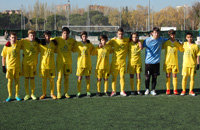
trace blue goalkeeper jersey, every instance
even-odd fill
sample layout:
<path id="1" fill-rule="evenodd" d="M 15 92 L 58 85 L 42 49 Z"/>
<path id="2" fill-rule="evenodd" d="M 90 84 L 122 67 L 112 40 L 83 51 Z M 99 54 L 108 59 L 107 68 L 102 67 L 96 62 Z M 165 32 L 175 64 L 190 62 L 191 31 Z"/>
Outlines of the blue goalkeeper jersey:
<path id="1" fill-rule="evenodd" d="M 160 37 L 157 39 L 152 38 L 154 37 L 150 37 L 146 39 L 145 40 L 143 43 L 143 47 L 147 48 L 145 50 L 145 64 L 155 64 L 160 63 L 161 52 L 163 43 L 167 41 L 168 39 Z"/>

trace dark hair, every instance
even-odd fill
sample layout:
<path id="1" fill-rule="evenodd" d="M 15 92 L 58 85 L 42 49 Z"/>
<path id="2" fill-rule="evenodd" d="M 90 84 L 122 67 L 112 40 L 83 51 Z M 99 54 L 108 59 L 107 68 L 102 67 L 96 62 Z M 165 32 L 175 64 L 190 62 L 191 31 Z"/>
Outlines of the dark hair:
<path id="1" fill-rule="evenodd" d="M 100 40 L 101 40 L 104 39 L 102 40 L 108 41 L 108 39 L 107 35 L 100 35 Z"/>
<path id="2" fill-rule="evenodd" d="M 174 34 L 176 34 L 175 30 L 171 29 L 168 31 L 168 33 L 169 35 Z"/>
<path id="3" fill-rule="evenodd" d="M 117 32 L 124 32 L 124 30 L 121 26 L 120 29 L 119 27 Z"/>
<path id="4" fill-rule="evenodd" d="M 134 33 L 131 33 L 129 40 L 130 41 L 132 41 L 132 35 L 136 35 L 138 37 L 139 36 L 137 32 L 132 32 Z"/>
<path id="5" fill-rule="evenodd" d="M 51 35 L 51 32 L 47 30 L 44 32 L 44 35 Z"/>
<path id="6" fill-rule="evenodd" d="M 17 35 L 16 32 L 11 32 L 9 33 L 11 37 L 11 35 L 12 35 L 16 36 Z"/>
<path id="7" fill-rule="evenodd" d="M 70 31 L 68 27 L 63 27 L 62 30 L 62 32 L 67 31 L 65 32 L 70 33 Z"/>
<path id="8" fill-rule="evenodd" d="M 193 38 L 193 34 L 189 32 L 188 33 L 187 31 L 186 36 L 189 35 L 191 35 Z"/>
<path id="9" fill-rule="evenodd" d="M 82 31 L 84 32 L 81 32 L 81 36 L 84 35 L 88 36 L 87 32 L 86 31 Z"/>
<path id="10" fill-rule="evenodd" d="M 154 31 L 159 32 L 160 32 L 160 29 L 158 27 L 154 27 L 153 29 L 153 33 Z"/>

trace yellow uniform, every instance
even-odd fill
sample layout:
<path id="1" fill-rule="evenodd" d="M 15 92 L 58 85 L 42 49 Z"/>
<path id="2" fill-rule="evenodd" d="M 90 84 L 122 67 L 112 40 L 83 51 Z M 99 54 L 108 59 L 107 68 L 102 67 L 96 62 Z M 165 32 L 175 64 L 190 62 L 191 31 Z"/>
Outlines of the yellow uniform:
<path id="1" fill-rule="evenodd" d="M 38 61 L 38 54 L 39 44 L 35 41 L 30 41 L 26 39 L 22 39 L 21 42 L 22 42 L 23 58 L 22 68 L 22 72 L 25 78 L 26 77 L 34 77 L 36 74 L 36 69 Z"/>
<path id="2" fill-rule="evenodd" d="M 64 92 L 66 97 L 69 97 L 67 93 L 68 92 L 69 84 L 69 74 L 73 73 L 72 72 L 72 52 L 74 48 L 74 46 L 76 42 L 73 38 L 69 38 L 66 40 L 65 40 L 61 37 L 55 37 L 57 38 L 52 38 L 52 40 L 56 40 L 57 44 L 58 42 L 57 51 L 58 56 L 57 54 L 56 66 L 58 75 L 57 84 L 57 98 L 61 98 L 61 83 L 63 75 L 64 73 Z"/>
<path id="3" fill-rule="evenodd" d="M 19 88 L 19 84 L 20 68 L 20 55 L 21 43 L 22 42 L 18 41 L 17 40 L 15 44 L 11 44 L 11 46 L 10 47 L 4 46 L 4 47 L 1 54 L 2 56 L 2 57 L 6 58 L 6 66 L 7 68 L 6 77 L 8 80 L 8 85 L 7 83 L 9 97 L 13 96 L 12 95 L 12 83 L 14 78 L 15 80 L 16 93 L 15 96 L 18 97 Z"/>
<path id="4" fill-rule="evenodd" d="M 175 74 L 179 72 L 178 61 L 178 50 L 182 52 L 183 52 L 183 47 L 180 43 L 176 41 L 172 42 L 173 41 L 169 40 L 165 42 L 163 46 L 163 49 L 165 49 L 165 61 L 163 66 L 163 70 L 167 72 L 165 73 L 169 73 L 173 72 L 171 73 Z"/>
<path id="5" fill-rule="evenodd" d="M 141 57 L 141 48 L 140 48 L 138 43 L 130 42 L 129 41 L 128 52 L 129 52 L 128 55 L 128 63 L 127 72 L 131 74 L 140 73 L 141 73 L 142 66 Z"/>
<path id="6" fill-rule="evenodd" d="M 183 74 L 182 84 L 182 88 L 184 92 L 186 90 L 187 78 L 189 75 L 190 77 L 190 93 L 193 90 L 194 86 L 194 76 L 196 72 L 196 67 L 195 69 L 197 62 L 197 56 L 200 55 L 200 51 L 198 45 L 197 45 L 193 43 L 194 44 L 190 44 L 187 42 L 186 41 L 183 45 L 184 50 L 183 59 L 182 76 Z"/>
<path id="7" fill-rule="evenodd" d="M 50 41 L 50 43 L 44 43 L 39 45 L 40 57 L 40 75 L 42 78 L 42 88 L 44 97 L 46 95 L 47 79 L 48 77 L 50 82 L 51 95 L 55 94 L 54 93 L 54 86 L 55 70 L 55 59 L 54 61 L 55 56 L 54 54 L 57 48 L 53 41 Z"/>
<path id="8" fill-rule="evenodd" d="M 77 42 L 77 44 L 75 50 L 78 54 L 77 65 L 77 71 L 76 75 L 79 76 L 90 76 L 92 68 L 91 61 L 91 55 L 93 55 L 95 47 L 94 49 L 94 47 L 92 43 L 87 43 L 85 44 L 81 42 Z"/>
<path id="9" fill-rule="evenodd" d="M 128 38 L 125 38 L 121 39 L 113 39 L 109 41 L 108 42 L 107 44 L 111 46 L 113 50 L 113 53 L 111 65 L 110 71 L 111 69 L 111 74 L 113 75 L 112 88 L 113 91 L 116 92 L 116 82 L 118 74 L 119 72 L 120 74 L 120 78 L 121 92 L 124 91 L 125 82 L 124 78 L 126 65 L 126 57 L 128 53 L 128 44 L 129 40 Z"/>

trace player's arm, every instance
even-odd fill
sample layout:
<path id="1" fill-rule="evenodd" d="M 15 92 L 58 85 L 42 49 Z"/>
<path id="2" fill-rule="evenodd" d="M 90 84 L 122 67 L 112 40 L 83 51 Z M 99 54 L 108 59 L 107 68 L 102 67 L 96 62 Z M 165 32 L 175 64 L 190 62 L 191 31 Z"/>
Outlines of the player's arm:
<path id="1" fill-rule="evenodd" d="M 200 50 L 198 46 L 197 51 L 197 63 L 196 70 L 199 70 L 199 62 Z"/>
<path id="2" fill-rule="evenodd" d="M 2 69 L 3 73 L 6 73 L 6 54 L 7 56 L 6 49 L 6 48 L 5 45 L 1 54 L 2 56 Z"/>
<path id="3" fill-rule="evenodd" d="M 178 50 L 181 52 L 184 52 L 183 44 L 181 44 L 181 43 L 177 41 Z"/>
<path id="4" fill-rule="evenodd" d="M 138 44 L 140 49 L 142 50 L 143 49 L 143 45 L 141 41 L 139 41 Z"/>

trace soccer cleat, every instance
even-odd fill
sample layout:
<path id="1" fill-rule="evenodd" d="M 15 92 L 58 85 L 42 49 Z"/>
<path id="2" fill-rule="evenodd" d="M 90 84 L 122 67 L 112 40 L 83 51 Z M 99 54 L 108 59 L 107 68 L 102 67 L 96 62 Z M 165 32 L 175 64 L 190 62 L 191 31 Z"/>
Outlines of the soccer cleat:
<path id="1" fill-rule="evenodd" d="M 33 93 L 31 96 L 32 100 L 36 100 L 37 98 Z"/>
<path id="2" fill-rule="evenodd" d="M 111 95 L 109 96 L 113 97 L 116 96 L 116 92 L 112 91 Z"/>
<path id="3" fill-rule="evenodd" d="M 25 95 L 24 100 L 27 100 L 31 97 L 29 95 Z"/>
<path id="4" fill-rule="evenodd" d="M 51 94 L 51 98 L 55 100 L 56 99 L 58 98 L 53 94 Z"/>
<path id="5" fill-rule="evenodd" d="M 61 93 L 57 93 L 57 99 L 61 99 L 62 95 L 61 97 Z"/>
<path id="6" fill-rule="evenodd" d="M 104 94 L 105 96 L 109 96 L 108 92 L 105 92 Z"/>
<path id="7" fill-rule="evenodd" d="M 146 89 L 145 93 L 143 94 L 148 95 L 149 95 L 149 91 L 150 93 L 149 89 Z"/>
<path id="8" fill-rule="evenodd" d="M 102 93 L 98 92 L 97 91 L 96 96 L 101 96 L 101 94 Z"/>
<path id="9" fill-rule="evenodd" d="M 178 91 L 176 90 L 174 90 L 174 95 L 178 95 Z"/>
<path id="10" fill-rule="evenodd" d="M 80 98 L 81 94 L 79 91 L 76 96 L 78 97 L 76 98 Z"/>
<path id="11" fill-rule="evenodd" d="M 166 95 L 170 95 L 170 90 L 166 90 Z"/>
<path id="12" fill-rule="evenodd" d="M 185 95 L 186 91 L 182 91 L 180 95 L 183 96 Z"/>
<path id="13" fill-rule="evenodd" d="M 21 101 L 21 97 L 20 99 L 17 95 L 15 98 L 17 101 Z"/>
<path id="14" fill-rule="evenodd" d="M 123 91 L 119 93 L 121 94 L 120 95 L 125 97 L 126 96 L 128 95 Z"/>
<path id="15" fill-rule="evenodd" d="M 155 90 L 152 90 L 151 93 L 151 95 L 156 96 L 157 94 Z"/>
<path id="16" fill-rule="evenodd" d="M 11 97 L 8 97 L 6 100 L 6 102 L 10 102 L 11 101 Z"/>
<path id="17" fill-rule="evenodd" d="M 67 94 L 69 93 L 65 93 L 65 97 L 68 99 L 71 97 Z"/>
<path id="18" fill-rule="evenodd" d="M 89 92 L 87 92 L 87 96 L 90 97 L 91 97 L 91 93 Z"/>
<path id="19" fill-rule="evenodd" d="M 137 91 L 137 95 L 141 95 L 143 94 L 139 91 Z"/>
<path id="20" fill-rule="evenodd" d="M 40 100 L 47 98 L 46 97 L 46 95 L 42 95 L 41 97 L 40 95 Z"/>
<path id="21" fill-rule="evenodd" d="M 189 95 L 193 96 L 197 96 L 196 95 L 192 90 L 191 92 L 190 90 Z"/>

